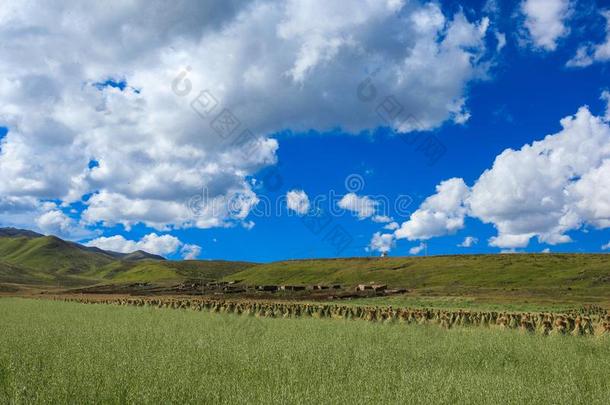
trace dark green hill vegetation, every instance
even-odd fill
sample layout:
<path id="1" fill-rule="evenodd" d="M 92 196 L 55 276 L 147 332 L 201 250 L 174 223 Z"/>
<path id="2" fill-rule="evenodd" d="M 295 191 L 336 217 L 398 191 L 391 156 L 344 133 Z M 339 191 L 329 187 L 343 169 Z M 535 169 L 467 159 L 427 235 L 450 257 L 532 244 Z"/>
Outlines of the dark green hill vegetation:
<path id="1" fill-rule="evenodd" d="M 69 274 L 76 275 L 100 268 L 116 260 L 107 254 L 88 251 L 79 245 L 64 241 L 54 236 L 46 236 L 35 238 L 20 237 L 14 238 L 0 238 L 0 261 L 10 264 L 38 271 L 43 271 L 48 273 Z"/>
<path id="2" fill-rule="evenodd" d="M 36 273 L 35 271 L 10 264 L 0 262 L 0 280 L 5 283 L 16 284 L 38 284 L 44 281 L 50 283 L 54 278 L 50 276 Z"/>
<path id="3" fill-rule="evenodd" d="M 161 256 L 148 253 L 141 250 L 139 250 L 134 252 L 120 256 L 121 260 L 128 261 L 154 260 L 162 261 L 166 260 L 165 258 Z"/>
<path id="4" fill-rule="evenodd" d="M 215 261 L 200 260 L 178 261 L 149 261 L 136 262 L 118 261 L 106 266 L 93 274 L 92 275 L 102 279 L 107 282 L 123 283 L 130 282 L 178 282 L 190 279 L 209 281 L 217 280 L 226 277 L 255 265 L 247 262 Z"/>
<path id="5" fill-rule="evenodd" d="M 543 295 L 547 292 L 555 296 L 559 290 L 568 295 L 610 297 L 610 255 L 596 254 L 512 254 L 508 255 L 465 255 L 424 257 L 364 258 L 284 261 L 260 265 L 235 274 L 230 277 L 244 280 L 247 284 L 292 284 L 301 285 L 338 283 L 350 286 L 362 283 L 382 283 L 391 286 L 449 294 L 462 293 L 481 293 L 500 290 L 517 293 L 522 290 L 536 291 Z"/>
<path id="6" fill-rule="evenodd" d="M 53 236 L 36 236 L 20 234 L 16 237 L 0 237 L 0 283 L 11 284 L 61 287 L 82 286 L 99 284 L 137 282 L 178 282 L 190 279 L 205 280 L 216 280 L 245 269 L 253 264 L 244 262 L 212 261 L 169 261 L 160 256 L 141 251 L 125 254 L 110 252 L 65 241 Z"/>

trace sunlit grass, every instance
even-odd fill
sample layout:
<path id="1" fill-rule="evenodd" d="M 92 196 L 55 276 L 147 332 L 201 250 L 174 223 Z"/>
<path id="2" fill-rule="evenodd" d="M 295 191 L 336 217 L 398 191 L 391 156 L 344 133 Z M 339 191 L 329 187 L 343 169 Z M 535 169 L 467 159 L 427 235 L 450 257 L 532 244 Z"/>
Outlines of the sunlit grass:
<path id="1" fill-rule="evenodd" d="M 409 293 L 392 296 L 386 296 L 355 298 L 340 301 L 334 300 L 325 301 L 326 303 L 333 304 L 367 306 L 391 306 L 395 308 L 435 308 L 453 310 L 493 311 L 530 312 L 550 312 L 561 313 L 580 308 L 586 304 L 576 302 L 568 303 L 559 303 L 521 298 L 491 297 L 447 296 L 429 296 L 413 295 Z"/>
<path id="2" fill-rule="evenodd" d="M 125 307 L 0 298 L 0 402 L 35 403 L 122 403 L 126 402 L 147 403 L 189 402 L 206 403 L 410 403 L 610 403 L 610 341 L 606 338 L 547 337 L 479 328 L 447 330 L 434 326 L 376 324 L 367 322 L 311 319 L 273 319 L 168 309 Z"/>
<path id="3" fill-rule="evenodd" d="M 362 258 L 295 260 L 262 264 L 230 275 L 224 279 L 238 279 L 247 284 L 257 285 L 262 284 L 283 285 L 339 284 L 352 287 L 358 284 L 381 283 L 393 287 L 403 287 L 423 295 L 488 297 L 496 302 L 527 300 L 534 303 L 556 302 L 569 305 L 573 303 L 587 303 L 610 306 L 610 284 L 605 281 L 609 275 L 610 255 L 596 254 L 519 254 L 515 255 L 463 255 L 419 257 Z"/>

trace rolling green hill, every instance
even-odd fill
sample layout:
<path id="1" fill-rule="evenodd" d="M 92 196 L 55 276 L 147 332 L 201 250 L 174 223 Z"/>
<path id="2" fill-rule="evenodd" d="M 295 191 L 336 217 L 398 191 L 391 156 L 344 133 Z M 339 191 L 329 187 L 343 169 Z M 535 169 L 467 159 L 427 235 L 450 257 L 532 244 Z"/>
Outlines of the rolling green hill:
<path id="1" fill-rule="evenodd" d="M 583 302 L 610 302 L 610 255 L 596 254 L 523 254 L 501 255 L 467 255 L 420 257 L 327 259 L 323 260 L 297 260 L 260 264 L 226 261 L 172 261 L 144 252 L 125 254 L 87 247 L 51 236 L 43 236 L 25 231 L 9 229 L 10 237 L 0 237 L 0 285 L 18 285 L 66 287 L 147 282 L 158 284 L 178 283 L 187 280 L 239 280 L 248 285 L 273 284 L 308 285 L 337 283 L 349 287 L 362 283 L 381 283 L 393 287 L 407 288 L 427 295 L 446 296 L 451 295 L 519 297 L 534 297 L 550 300 L 565 298 Z"/>
<path id="2" fill-rule="evenodd" d="M 50 283 L 55 279 L 50 275 L 46 275 L 43 273 L 38 273 L 34 270 L 0 262 L 0 281 L 4 283 L 17 284 L 22 284 L 26 285 L 31 284 Z"/>
<path id="3" fill-rule="evenodd" d="M 38 271 L 43 271 L 48 273 L 69 274 L 77 275 L 112 263 L 115 259 L 107 254 L 88 251 L 79 245 L 64 241 L 54 236 L 46 236 L 33 238 L 22 237 L 12 238 L 0 238 L 0 261 L 13 265 Z"/>
<path id="4" fill-rule="evenodd" d="M 610 255 L 596 254 L 505 254 L 501 255 L 465 255 L 422 257 L 366 258 L 285 261 L 259 265 L 231 275 L 231 278 L 240 279 L 249 284 L 325 284 L 338 283 L 351 286 L 361 283 L 383 283 L 393 287 L 401 287 L 450 293 L 468 291 L 485 291 L 486 289 L 517 290 L 525 289 L 542 291 L 563 289 L 573 294 L 580 293 L 610 297 Z"/>
<path id="5" fill-rule="evenodd" d="M 83 286 L 99 284 L 136 282 L 178 282 L 188 279 L 216 280 L 244 269 L 253 264 L 244 262 L 210 261 L 167 261 L 162 257 L 139 251 L 128 254 L 109 252 L 100 249 L 87 247 L 52 236 L 43 236 L 32 233 L 28 234 L 24 232 L 17 234 L 11 232 L 15 237 L 0 237 L 0 283 L 43 286 Z"/>
<path id="6" fill-rule="evenodd" d="M 246 262 L 236 262 L 216 260 L 215 261 L 199 260 L 177 261 L 148 261 L 137 262 L 117 261 L 98 270 L 92 273 L 91 276 L 99 278 L 107 282 L 121 283 L 132 282 L 177 282 L 189 279 L 203 280 L 208 281 L 217 280 L 243 270 L 254 265 L 254 264 Z"/>

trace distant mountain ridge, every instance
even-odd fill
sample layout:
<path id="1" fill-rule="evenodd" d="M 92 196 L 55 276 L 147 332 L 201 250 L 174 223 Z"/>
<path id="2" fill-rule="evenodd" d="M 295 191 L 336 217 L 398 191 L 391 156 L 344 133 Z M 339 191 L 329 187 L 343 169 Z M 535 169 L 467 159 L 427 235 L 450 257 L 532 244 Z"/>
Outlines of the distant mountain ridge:
<path id="1" fill-rule="evenodd" d="M 138 250 L 130 253 L 123 253 L 105 250 L 97 247 L 89 247 L 75 242 L 63 241 L 70 244 L 80 249 L 95 253 L 105 254 L 113 258 L 128 261 L 151 260 L 166 260 L 164 257 L 146 252 L 142 250 Z M 8 237 L 12 238 L 17 237 L 23 237 L 32 239 L 45 237 L 46 236 L 29 230 L 8 227 L 0 228 L 0 237 Z M 54 236 L 49 236 L 55 238 L 62 240 Z"/>
<path id="2" fill-rule="evenodd" d="M 248 262 L 208 261 L 189 260 L 185 261 L 174 261 L 140 250 L 129 253 L 122 253 L 104 250 L 96 247 L 89 247 L 53 236 L 45 236 L 31 231 L 13 228 L 0 228 L 0 291 L 3 285 L 19 285 L 68 287 L 115 283 L 144 282 L 172 283 L 192 279 L 213 281 L 254 265 Z"/>
<path id="3" fill-rule="evenodd" d="M 44 235 L 28 230 L 21 229 L 10 227 L 0 228 L 0 237 L 25 237 L 32 238 L 43 237 Z"/>
<path id="4" fill-rule="evenodd" d="M 121 259 L 127 261 L 151 260 L 156 260 L 163 261 L 167 259 L 159 255 L 152 254 L 142 250 L 138 250 L 128 254 L 112 252 L 119 255 L 121 255 Z"/>

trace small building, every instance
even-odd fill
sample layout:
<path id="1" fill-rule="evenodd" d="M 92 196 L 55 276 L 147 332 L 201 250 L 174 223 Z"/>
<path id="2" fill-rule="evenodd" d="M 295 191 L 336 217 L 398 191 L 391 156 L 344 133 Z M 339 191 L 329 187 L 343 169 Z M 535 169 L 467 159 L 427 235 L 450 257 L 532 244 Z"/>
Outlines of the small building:
<path id="1" fill-rule="evenodd" d="M 278 290 L 278 286 L 274 285 L 259 285 L 255 288 L 259 291 L 261 291 L 274 292 Z"/>
<path id="2" fill-rule="evenodd" d="M 302 291 L 306 289 L 306 287 L 305 286 L 289 285 L 281 285 L 279 288 L 280 290 L 285 291 Z"/>
<path id="3" fill-rule="evenodd" d="M 238 287 L 227 286 L 223 288 L 223 291 L 226 293 L 242 293 L 246 292 L 246 289 Z"/>
<path id="4" fill-rule="evenodd" d="M 382 284 L 361 284 L 357 286 L 355 290 L 358 291 L 373 291 L 377 292 L 386 290 L 387 286 L 388 285 Z"/>

